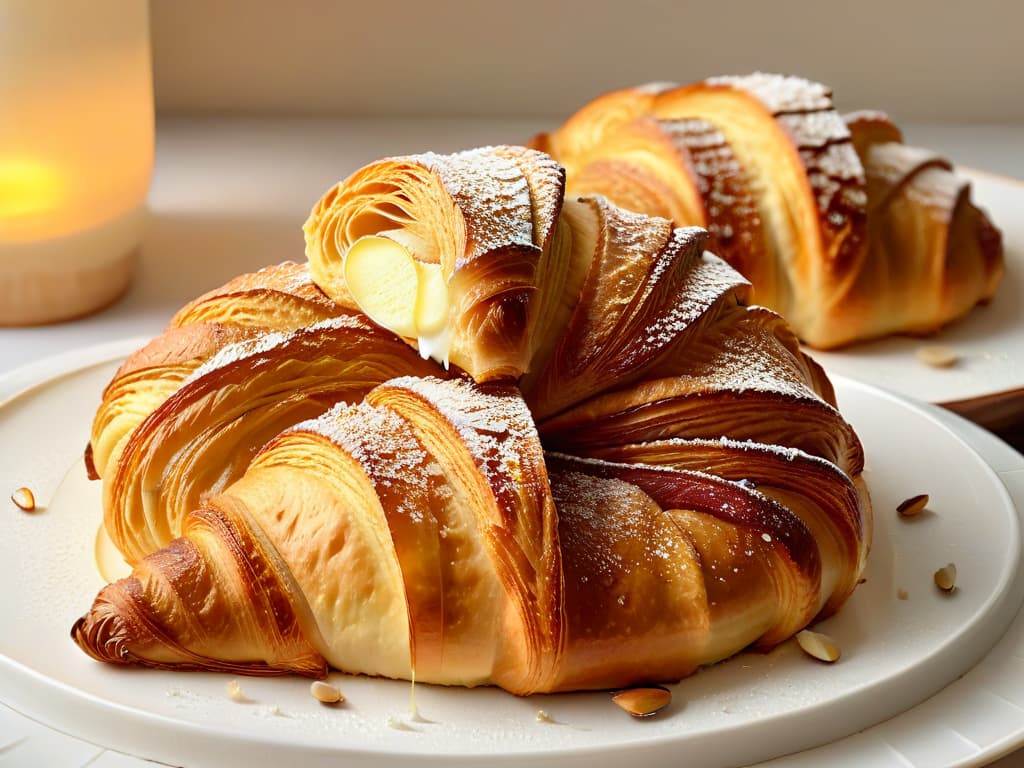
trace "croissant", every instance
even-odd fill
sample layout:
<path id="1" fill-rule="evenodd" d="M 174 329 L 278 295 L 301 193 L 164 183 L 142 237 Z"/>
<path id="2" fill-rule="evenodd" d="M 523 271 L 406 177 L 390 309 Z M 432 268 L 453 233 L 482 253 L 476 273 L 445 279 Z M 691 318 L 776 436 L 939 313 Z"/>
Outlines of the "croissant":
<path id="1" fill-rule="evenodd" d="M 72 630 L 74 641 L 93 658 L 113 663 L 319 677 L 329 669 L 451 685 L 496 685 L 517 694 L 604 688 L 677 679 L 749 646 L 769 648 L 843 605 L 858 583 L 870 546 L 871 516 L 860 441 L 836 408 L 832 386 L 777 313 L 748 304 L 749 282 L 704 248 L 707 232 L 619 208 L 600 198 L 566 199 L 562 169 L 537 151 L 499 146 L 450 156 L 424 155 L 378 161 L 336 186 L 316 205 L 305 228 L 311 275 L 346 307 L 358 306 L 375 324 L 348 313 L 283 336 L 259 336 L 219 352 L 135 428 L 113 471 L 134 500 L 104 519 L 115 543 L 132 554 L 133 574 L 106 586 Z M 371 375 L 344 378 L 376 350 L 385 363 Z M 306 410 L 289 405 L 296 393 L 311 402 Z M 326 358 L 322 377 L 310 360 Z"/>
<path id="2" fill-rule="evenodd" d="M 623 207 L 710 229 L 712 248 L 753 282 L 756 301 L 782 313 L 805 343 L 825 349 L 897 333 L 930 334 L 993 297 L 1004 269 L 1000 235 L 982 211 L 971 203 L 969 186 L 945 160 L 923 150 L 904 146 L 898 129 L 881 113 L 856 113 L 844 119 L 834 110 L 829 89 L 796 77 L 756 74 L 742 77 L 718 77 L 687 86 L 656 84 L 606 94 L 584 107 L 554 132 L 537 136 L 531 144 L 550 153 L 566 166 L 571 194 L 600 194 Z"/>

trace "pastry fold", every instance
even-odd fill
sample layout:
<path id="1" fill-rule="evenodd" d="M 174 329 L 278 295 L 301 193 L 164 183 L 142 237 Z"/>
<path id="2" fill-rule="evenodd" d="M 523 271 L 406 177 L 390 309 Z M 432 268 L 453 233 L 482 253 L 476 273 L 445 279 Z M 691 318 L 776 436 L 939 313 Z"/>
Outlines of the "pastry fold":
<path id="1" fill-rule="evenodd" d="M 324 678 L 328 670 L 325 660 L 307 638 L 317 632 L 302 597 L 274 552 L 268 549 L 261 533 L 234 509 L 229 498 L 190 512 L 183 529 L 183 536 L 137 563 L 130 576 L 106 586 L 98 595 L 91 611 L 72 626 L 71 637 L 89 656 L 104 662 L 168 669 L 198 669 L 264 676 L 290 674 Z"/>
<path id="2" fill-rule="evenodd" d="M 356 316 L 344 315 L 284 334 L 268 334 L 226 346 L 200 366 L 129 434 L 119 454 L 117 465 L 104 482 L 104 525 L 109 536 L 131 565 L 180 534 L 182 520 L 208 496 L 217 493 L 241 475 L 256 452 L 283 429 L 303 419 L 320 414 L 339 401 L 357 402 L 374 386 L 399 374 L 430 374 L 434 370 L 398 338 Z"/>
<path id="3" fill-rule="evenodd" d="M 555 131 L 532 140 L 565 165 L 570 194 L 600 194 L 627 208 L 710 229 L 711 248 L 751 280 L 755 301 L 782 313 L 803 341 L 817 348 L 830 348 L 897 333 L 931 333 L 993 297 L 1004 268 L 999 232 L 970 200 L 969 187 L 946 160 L 903 145 L 899 133 L 883 114 L 861 112 L 845 119 L 834 110 L 829 89 L 800 78 L 758 73 L 739 77 L 718 77 L 686 86 L 661 83 L 606 94 L 587 105 Z"/>
<path id="4" fill-rule="evenodd" d="M 193 371 L 225 346 L 269 332 L 289 331 L 353 311 L 332 301 L 312 282 L 307 265 L 285 262 L 250 274 L 242 275 L 192 301 L 176 313 L 162 334 L 128 357 L 106 388 L 93 422 L 87 456 L 88 471 L 95 477 L 107 477 L 109 468 L 115 465 L 129 435 L 157 406 L 177 390 Z"/>
<path id="5" fill-rule="evenodd" d="M 290 596 L 289 611 L 298 616 L 310 612 L 315 624 L 303 635 L 333 667 L 353 672 L 408 678 L 415 672 L 417 681 L 469 685 L 493 683 L 524 694 L 551 686 L 562 637 L 560 556 L 556 518 L 541 447 L 528 410 L 516 387 L 506 384 L 483 385 L 425 377 L 396 379 L 372 390 L 362 404 L 337 406 L 316 419 L 296 424 L 269 443 L 239 480 L 209 502 L 211 509 L 227 509 L 260 537 L 260 562 L 276 566 L 281 583 L 295 586 L 274 594 Z M 191 569 L 190 559 L 222 562 L 220 591 L 236 596 L 239 622 L 258 612 L 246 573 L 219 557 L 224 542 L 192 534 L 202 510 L 186 515 L 182 537 L 140 563 L 131 577 L 108 586 L 73 635 L 94 657 L 166 666 L 176 657 L 189 667 L 198 664 L 205 648 L 189 627 L 204 620 L 203 590 L 139 590 L 138 584 L 161 581 L 151 570 L 168 574 Z M 296 659 L 273 660 L 264 653 L 252 656 L 255 670 L 293 671 Z M 112 611 L 145 600 L 127 619 L 111 620 Z"/>
<path id="6" fill-rule="evenodd" d="M 573 247 L 588 255 L 589 266 L 559 333 L 552 333 L 553 344 L 536 359 L 534 369 L 522 382 L 536 417 L 540 420 L 605 390 L 617 388 L 647 377 L 655 368 L 687 345 L 692 329 L 703 316 L 717 312 L 719 303 L 736 303 L 746 296 L 747 282 L 715 256 L 704 254 L 706 231 L 696 228 L 673 228 L 670 221 L 635 214 L 608 204 L 603 198 L 583 198 L 562 212 L 573 234 Z"/>
<path id="7" fill-rule="evenodd" d="M 971 202 L 969 181 L 956 174 L 949 160 L 928 151 L 904 145 L 899 131 L 884 114 L 859 112 L 844 116 L 865 169 L 868 193 L 866 249 L 863 266 L 854 271 L 839 300 L 863 317 L 864 324 L 875 327 L 879 336 L 892 327 L 910 333 L 926 334 L 953 319 L 966 315 L 978 303 L 992 299 L 1004 272 L 1001 235 L 984 213 Z"/>

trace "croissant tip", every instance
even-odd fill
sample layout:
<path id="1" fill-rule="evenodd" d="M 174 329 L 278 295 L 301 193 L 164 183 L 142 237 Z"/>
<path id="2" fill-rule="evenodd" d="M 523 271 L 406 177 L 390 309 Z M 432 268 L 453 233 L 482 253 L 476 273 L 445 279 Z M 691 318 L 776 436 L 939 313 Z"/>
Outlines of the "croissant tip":
<path id="1" fill-rule="evenodd" d="M 104 603 L 97 602 L 90 612 L 77 619 L 71 628 L 70 635 L 73 642 L 88 655 L 98 661 L 123 664 L 129 663 L 134 659 L 126 645 L 126 628 L 124 620 L 112 607 Z"/>
<path id="2" fill-rule="evenodd" d="M 83 615 L 75 621 L 70 630 L 70 637 L 76 644 L 80 645 L 79 638 L 87 616 Z"/>
<path id="3" fill-rule="evenodd" d="M 88 479 L 92 481 L 102 479 L 95 466 L 93 448 L 91 440 L 86 446 L 83 456 L 83 461 L 86 471 Z"/>

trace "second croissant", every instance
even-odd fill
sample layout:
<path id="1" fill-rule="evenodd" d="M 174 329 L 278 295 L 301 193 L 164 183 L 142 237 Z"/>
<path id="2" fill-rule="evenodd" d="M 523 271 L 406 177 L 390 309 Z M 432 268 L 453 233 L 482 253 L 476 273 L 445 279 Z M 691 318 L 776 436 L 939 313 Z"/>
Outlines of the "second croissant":
<path id="1" fill-rule="evenodd" d="M 1000 233 L 971 201 L 969 184 L 946 160 L 931 152 L 903 145 L 900 130 L 881 112 L 836 113 L 828 88 L 800 78 L 760 73 L 741 77 L 718 77 L 682 87 L 662 83 L 609 93 L 586 105 L 554 132 L 536 137 L 532 145 L 548 152 L 566 166 L 571 194 L 600 194 L 627 208 L 710 229 L 712 248 L 754 283 L 754 300 L 781 313 L 805 343 L 824 350 L 893 334 L 929 334 L 993 298 L 1004 268 Z"/>

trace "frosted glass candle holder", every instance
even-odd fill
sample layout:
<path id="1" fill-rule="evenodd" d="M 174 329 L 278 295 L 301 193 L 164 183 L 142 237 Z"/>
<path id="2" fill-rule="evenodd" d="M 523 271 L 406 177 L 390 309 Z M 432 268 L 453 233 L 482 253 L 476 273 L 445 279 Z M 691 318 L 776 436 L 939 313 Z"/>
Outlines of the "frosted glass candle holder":
<path id="1" fill-rule="evenodd" d="M 147 0 L 0 0 L 0 325 L 29 325 L 78 317 L 108 305 L 127 289 L 146 222 L 146 198 L 152 172 L 154 125 Z"/>

